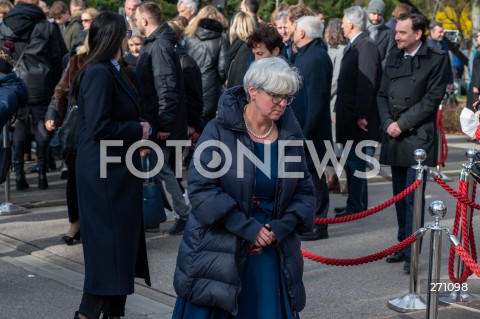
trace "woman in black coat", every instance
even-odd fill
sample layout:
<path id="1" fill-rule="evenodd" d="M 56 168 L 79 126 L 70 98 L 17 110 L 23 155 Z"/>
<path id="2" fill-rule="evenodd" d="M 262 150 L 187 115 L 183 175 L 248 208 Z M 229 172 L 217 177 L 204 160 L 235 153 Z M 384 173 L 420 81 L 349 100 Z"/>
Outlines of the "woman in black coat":
<path id="1" fill-rule="evenodd" d="M 84 250 L 85 270 L 84 291 L 81 304 L 75 318 L 97 319 L 102 312 L 106 318 L 118 318 L 124 315 L 126 296 L 134 292 L 134 277 L 145 278 L 146 283 L 150 284 L 143 226 L 142 199 L 142 181 L 133 175 L 126 163 L 127 150 L 133 143 L 149 137 L 150 125 L 146 122 L 139 122 L 139 100 L 132 85 L 125 76 L 119 64 L 127 45 L 126 25 L 123 17 L 117 13 L 105 12 L 94 19 L 89 32 L 89 43 L 90 51 L 84 65 L 72 84 L 73 98 L 79 108 L 80 136 L 76 164 L 76 172 L 82 240 Z M 140 152 L 134 151 L 131 159 L 135 168 L 140 169 Z M 103 141 L 116 142 L 115 146 L 102 147 Z M 111 162 L 112 158 L 118 158 L 119 162 Z"/>
<path id="2" fill-rule="evenodd" d="M 203 100 L 204 104 L 202 118 L 204 124 L 216 117 L 218 100 L 222 92 L 223 84 L 226 79 L 226 53 L 228 44 L 222 33 L 226 27 L 226 19 L 215 7 L 208 5 L 200 10 L 195 19 L 185 30 L 185 46 L 189 54 L 196 62 L 199 67 L 202 74 Z"/>
<path id="3" fill-rule="evenodd" d="M 238 86 L 228 90 L 221 96 L 217 118 L 209 122 L 200 138 L 188 175 L 189 193 L 192 209 L 179 250 L 174 278 L 174 287 L 179 297 L 173 315 L 174 319 L 187 318 L 203 319 L 210 318 L 257 318 L 268 319 L 293 318 L 304 308 L 306 296 L 302 279 L 303 271 L 303 261 L 298 233 L 312 230 L 315 201 L 312 181 L 305 162 L 302 131 L 291 108 L 287 107 L 299 86 L 300 76 L 284 59 L 275 57 L 262 59 L 253 63 L 245 76 L 245 87 Z M 215 169 L 211 167 L 212 160 L 218 157 L 218 147 L 208 147 L 219 143 L 222 150 Z M 301 142 L 295 146 L 282 147 L 290 142 Z M 237 162 L 237 155 L 244 160 Z"/>

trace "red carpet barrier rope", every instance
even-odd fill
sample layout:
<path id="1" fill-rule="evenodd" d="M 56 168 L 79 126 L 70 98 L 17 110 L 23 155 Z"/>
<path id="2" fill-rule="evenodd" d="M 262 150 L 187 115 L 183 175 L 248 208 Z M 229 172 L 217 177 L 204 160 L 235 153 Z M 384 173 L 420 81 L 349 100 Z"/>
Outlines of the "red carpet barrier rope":
<path id="1" fill-rule="evenodd" d="M 380 252 L 363 257 L 358 258 L 346 259 L 327 258 L 327 257 L 317 255 L 308 251 L 301 249 L 302 254 L 304 257 L 316 262 L 328 265 L 339 266 L 355 266 L 379 260 L 384 258 L 396 252 L 404 249 L 411 244 L 417 240 L 415 234 L 413 234 L 407 238 L 403 241 L 387 249 Z"/>
<path id="2" fill-rule="evenodd" d="M 383 203 L 382 203 L 375 207 L 370 208 L 364 211 L 351 215 L 342 217 L 324 218 L 315 218 L 315 224 L 332 224 L 348 222 L 360 219 L 374 214 L 392 205 L 405 197 L 416 189 L 419 185 L 421 181 L 417 179 L 408 187 L 400 193 Z"/>
<path id="3" fill-rule="evenodd" d="M 437 128 L 439 129 L 440 133 L 442 146 L 441 149 L 441 157 L 437 165 L 440 166 L 444 167 L 445 166 L 445 162 L 448 156 L 448 147 L 443 125 L 442 116 L 443 112 L 441 108 L 437 111 Z"/>
<path id="4" fill-rule="evenodd" d="M 477 260 L 477 254 L 472 223 L 473 219 L 473 210 L 470 214 L 470 226 L 467 222 L 467 205 L 457 201 L 457 207 L 455 217 L 454 226 L 452 234 L 457 237 L 459 232 L 459 225 L 461 221 L 461 226 L 463 242 L 463 249 L 471 255 L 472 260 Z M 473 272 L 469 267 L 465 267 L 460 277 L 461 278 L 456 278 L 454 269 L 455 261 L 455 248 L 452 244 L 450 248 L 448 271 L 450 280 L 454 283 L 464 283 Z M 458 183 L 458 193 L 466 197 L 468 193 L 468 182 L 461 180 Z M 473 192 L 475 194 L 476 188 L 475 184 Z"/>
<path id="5" fill-rule="evenodd" d="M 480 267 L 472 258 L 468 253 L 461 245 L 457 245 L 455 248 L 456 252 L 459 254 L 460 258 L 464 261 L 468 268 L 472 270 L 475 275 L 480 278 Z"/>
<path id="6" fill-rule="evenodd" d="M 480 204 L 478 204 L 470 200 L 464 195 L 457 192 L 444 182 L 439 176 L 435 176 L 434 179 L 437 183 L 449 193 L 455 197 L 458 201 L 475 209 L 480 209 Z"/>

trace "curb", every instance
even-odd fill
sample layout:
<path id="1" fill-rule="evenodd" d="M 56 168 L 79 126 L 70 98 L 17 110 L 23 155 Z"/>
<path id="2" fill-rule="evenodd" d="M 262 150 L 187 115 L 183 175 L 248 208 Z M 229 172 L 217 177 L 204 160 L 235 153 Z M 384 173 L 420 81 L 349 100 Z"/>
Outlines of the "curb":
<path id="1" fill-rule="evenodd" d="M 39 247 L 6 235 L 0 234 L 0 243 L 11 248 L 59 266 L 79 273 L 83 275 L 84 273 L 84 265 L 80 263 L 71 260 L 47 251 Z M 161 304 L 167 307 L 174 307 L 176 299 L 176 297 L 161 291 L 139 283 L 135 283 L 135 294 L 145 297 Z"/>

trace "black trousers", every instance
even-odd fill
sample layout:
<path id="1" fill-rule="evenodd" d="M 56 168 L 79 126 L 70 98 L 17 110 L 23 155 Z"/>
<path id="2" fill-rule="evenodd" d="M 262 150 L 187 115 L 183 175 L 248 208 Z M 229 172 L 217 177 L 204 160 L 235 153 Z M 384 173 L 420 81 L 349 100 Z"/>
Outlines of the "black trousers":
<path id="1" fill-rule="evenodd" d="M 79 313 L 85 316 L 89 319 L 98 319 L 101 313 L 103 313 L 105 317 L 111 316 L 114 317 L 121 317 L 125 316 L 126 295 L 108 296 L 100 296 L 83 293 L 82 299 L 79 310 Z"/>

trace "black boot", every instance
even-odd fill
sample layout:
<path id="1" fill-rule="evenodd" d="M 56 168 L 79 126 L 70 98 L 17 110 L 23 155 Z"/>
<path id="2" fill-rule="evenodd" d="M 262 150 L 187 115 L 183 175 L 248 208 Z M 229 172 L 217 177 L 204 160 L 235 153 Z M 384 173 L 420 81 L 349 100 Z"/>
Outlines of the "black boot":
<path id="1" fill-rule="evenodd" d="M 41 189 L 47 189 L 48 187 L 47 176 L 46 177 L 47 167 L 47 151 L 48 143 L 46 142 L 37 142 L 37 152 L 38 160 L 37 158 L 38 170 L 38 188 Z"/>
<path id="2" fill-rule="evenodd" d="M 17 191 L 21 191 L 29 188 L 29 186 L 26 180 L 24 169 L 24 156 L 25 142 L 18 142 L 13 144 L 14 148 L 14 161 L 13 166 L 16 173 L 16 189 Z"/>

